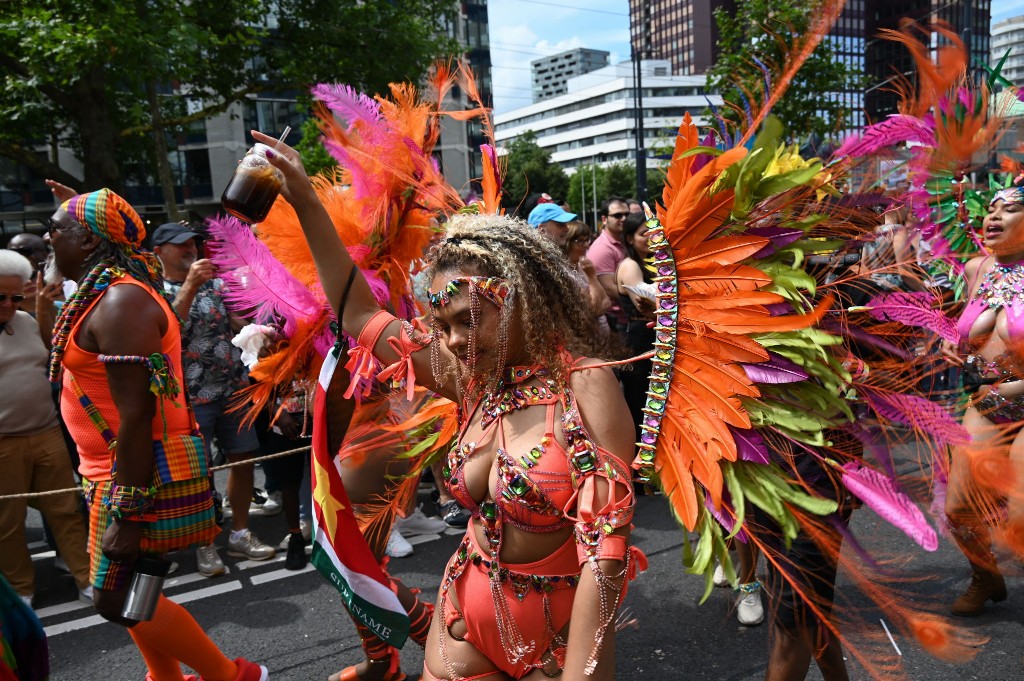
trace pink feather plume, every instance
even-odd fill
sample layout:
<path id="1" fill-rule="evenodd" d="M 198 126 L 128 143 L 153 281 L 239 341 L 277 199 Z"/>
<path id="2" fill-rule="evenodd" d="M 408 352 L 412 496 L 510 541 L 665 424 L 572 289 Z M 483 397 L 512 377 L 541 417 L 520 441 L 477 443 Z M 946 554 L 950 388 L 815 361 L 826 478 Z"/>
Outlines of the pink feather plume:
<path id="1" fill-rule="evenodd" d="M 862 133 L 850 135 L 834 153 L 835 158 L 847 156 L 858 157 L 870 155 L 898 143 L 912 141 L 917 142 L 928 147 L 936 147 L 936 140 L 934 122 L 903 114 L 895 114 L 867 128 Z"/>
<path id="2" fill-rule="evenodd" d="M 306 288 L 272 255 L 266 245 L 257 238 L 248 227 L 234 217 L 213 217 L 207 221 L 212 238 L 208 244 L 212 258 L 227 286 L 227 301 L 234 308 L 246 311 L 258 323 L 285 321 L 281 332 L 286 336 L 291 336 L 299 319 L 308 320 L 329 312 L 323 299 Z"/>
<path id="3" fill-rule="evenodd" d="M 960 343 L 960 334 L 954 321 L 935 307 L 937 301 L 930 292 L 893 292 L 876 295 L 866 305 L 872 317 L 880 321 L 895 321 L 909 326 L 932 329 L 942 338 L 953 343 Z"/>
<path id="4" fill-rule="evenodd" d="M 935 551 L 938 545 L 937 534 L 925 518 L 924 514 L 913 501 L 897 488 L 895 481 L 869 468 L 862 467 L 858 464 L 852 462 L 843 465 L 843 482 L 847 488 L 880 516 L 909 537 L 927 551 Z"/>
<path id="5" fill-rule="evenodd" d="M 890 394 L 865 386 L 859 386 L 858 390 L 863 396 L 868 404 L 877 415 L 886 420 L 906 425 L 918 431 L 927 433 L 942 444 L 957 445 L 969 442 L 970 436 L 966 429 L 951 416 L 946 409 L 927 399 L 906 394 Z"/>

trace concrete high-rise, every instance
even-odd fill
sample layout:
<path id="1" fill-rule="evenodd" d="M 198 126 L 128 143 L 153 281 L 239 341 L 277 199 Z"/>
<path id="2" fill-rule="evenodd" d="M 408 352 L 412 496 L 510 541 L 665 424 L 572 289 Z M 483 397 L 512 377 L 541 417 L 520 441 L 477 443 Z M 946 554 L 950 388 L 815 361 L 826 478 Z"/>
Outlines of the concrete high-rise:
<path id="1" fill-rule="evenodd" d="M 610 52 L 586 48 L 575 48 L 575 49 L 531 61 L 532 79 L 532 101 L 535 103 L 567 92 L 567 82 L 569 78 L 582 75 L 604 67 L 608 65 Z"/>

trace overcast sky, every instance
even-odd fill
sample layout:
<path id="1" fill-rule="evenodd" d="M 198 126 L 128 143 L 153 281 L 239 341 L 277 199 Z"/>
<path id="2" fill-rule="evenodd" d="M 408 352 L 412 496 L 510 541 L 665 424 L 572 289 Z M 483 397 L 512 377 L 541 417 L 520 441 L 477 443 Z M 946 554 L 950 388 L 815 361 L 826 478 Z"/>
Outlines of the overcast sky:
<path id="1" fill-rule="evenodd" d="M 629 59 L 628 0 L 488 0 L 495 112 L 502 113 L 531 103 L 530 80 L 530 61 L 576 47 L 585 47 L 610 51 L 612 63 Z M 1024 14 L 1024 0 L 992 0 L 992 22 Z"/>

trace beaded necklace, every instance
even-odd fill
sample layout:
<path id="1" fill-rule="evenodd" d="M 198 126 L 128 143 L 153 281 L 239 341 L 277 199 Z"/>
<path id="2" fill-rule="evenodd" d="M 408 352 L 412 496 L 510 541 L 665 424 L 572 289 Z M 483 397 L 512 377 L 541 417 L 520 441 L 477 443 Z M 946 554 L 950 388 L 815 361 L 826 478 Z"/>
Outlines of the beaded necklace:
<path id="1" fill-rule="evenodd" d="M 549 376 L 547 369 L 537 369 L 529 367 L 511 367 L 505 372 L 494 391 L 487 392 L 483 397 L 481 405 L 482 415 L 481 423 L 485 429 L 496 419 L 506 414 L 526 407 L 553 399 L 557 388 L 557 382 Z M 542 380 L 542 385 L 524 386 L 520 385 L 532 376 Z"/>
<path id="2" fill-rule="evenodd" d="M 1017 304 L 1024 303 L 1024 260 L 1015 262 L 1003 264 L 997 263 L 987 272 L 984 279 L 977 292 L 977 298 L 984 301 L 989 308 L 1004 308 Z"/>
<path id="3" fill-rule="evenodd" d="M 93 268 L 80 284 L 76 292 L 62 306 L 52 334 L 52 350 L 49 369 L 49 380 L 55 384 L 59 381 L 62 361 L 72 329 L 79 318 L 91 305 L 100 294 L 115 280 L 125 276 L 125 270 L 115 266 L 112 260 L 104 259 Z"/>

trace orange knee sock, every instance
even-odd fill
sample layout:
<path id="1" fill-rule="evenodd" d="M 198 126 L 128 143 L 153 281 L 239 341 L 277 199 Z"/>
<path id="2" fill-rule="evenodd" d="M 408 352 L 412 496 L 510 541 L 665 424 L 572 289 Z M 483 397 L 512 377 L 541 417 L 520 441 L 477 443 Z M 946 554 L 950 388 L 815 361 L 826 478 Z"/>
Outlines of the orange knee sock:
<path id="1" fill-rule="evenodd" d="M 183 681 L 183 675 L 178 661 L 153 648 L 144 639 L 137 635 L 134 628 L 127 629 L 144 659 L 148 670 L 148 677 L 155 681 Z"/>
<path id="2" fill-rule="evenodd" d="M 146 658 L 146 651 L 143 646 L 159 653 L 165 658 L 182 662 L 196 671 L 207 681 L 234 681 L 238 673 L 237 665 L 225 656 L 209 638 L 192 616 L 181 606 L 161 595 L 152 620 L 140 623 L 131 628 L 132 638 L 143 643 L 140 649 Z M 159 677 L 153 676 L 158 681 L 164 681 Z"/>

